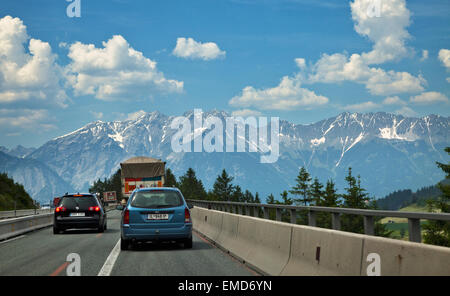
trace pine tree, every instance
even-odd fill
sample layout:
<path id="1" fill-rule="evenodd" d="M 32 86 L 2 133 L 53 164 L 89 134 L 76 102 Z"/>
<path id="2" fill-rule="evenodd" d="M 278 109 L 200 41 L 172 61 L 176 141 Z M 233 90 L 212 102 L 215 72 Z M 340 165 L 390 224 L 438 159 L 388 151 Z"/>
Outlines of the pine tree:
<path id="1" fill-rule="evenodd" d="M 347 177 L 344 179 L 348 182 L 348 187 L 344 189 L 347 191 L 343 195 L 344 202 L 342 206 L 349 208 L 366 209 L 369 198 L 367 194 L 363 188 L 361 188 L 360 179 L 359 175 L 357 180 L 352 174 L 352 170 L 349 166 Z M 343 214 L 341 221 L 343 231 L 348 231 L 358 233 L 364 233 L 364 226 L 363 217 L 359 215 L 349 215 Z"/>
<path id="2" fill-rule="evenodd" d="M 232 197 L 232 194 L 234 190 L 234 187 L 232 183 L 233 177 L 228 175 L 225 169 L 223 169 L 222 173 L 217 178 L 213 186 L 213 191 L 212 191 L 215 196 L 216 199 L 220 201 L 230 201 Z"/>
<path id="3" fill-rule="evenodd" d="M 328 180 L 325 187 L 324 191 L 322 193 L 322 197 L 317 205 L 325 207 L 340 207 L 339 196 L 335 187 L 333 180 Z M 330 229 L 332 228 L 331 217 L 331 213 L 321 212 L 317 214 L 317 226 Z"/>
<path id="4" fill-rule="evenodd" d="M 174 174 L 172 172 L 170 168 L 167 168 L 166 172 L 165 173 L 165 182 L 164 186 L 167 187 L 179 187 L 179 185 Z"/>
<path id="5" fill-rule="evenodd" d="M 255 196 L 254 203 L 256 203 L 260 204 L 261 202 L 259 197 L 259 193 L 257 192 L 256 191 Z"/>
<path id="6" fill-rule="evenodd" d="M 289 191 L 290 193 L 298 196 L 302 196 L 302 198 L 298 199 L 294 199 L 294 202 L 298 203 L 302 203 L 306 206 L 311 200 L 309 194 L 309 184 L 311 180 L 311 178 L 309 174 L 304 167 L 302 167 L 299 172 L 299 174 L 296 179 L 296 185 Z"/>
<path id="7" fill-rule="evenodd" d="M 269 194 L 271 195 L 267 196 L 266 200 L 266 204 L 275 204 L 276 202 L 275 203 L 275 199 L 273 195 L 274 194 Z"/>
<path id="8" fill-rule="evenodd" d="M 329 207 L 339 207 L 340 203 L 339 199 L 340 197 L 335 187 L 335 182 L 334 184 L 333 180 L 328 180 L 326 184 L 326 185 L 322 202 L 321 202 L 320 206 Z"/>
<path id="9" fill-rule="evenodd" d="M 292 199 L 288 197 L 288 193 L 285 189 L 280 195 L 281 196 L 281 200 L 283 200 L 279 203 L 282 204 L 287 205 L 291 205 L 293 204 L 293 200 Z"/>
<path id="10" fill-rule="evenodd" d="M 238 185 L 236 185 L 233 190 L 231 198 L 231 201 L 236 202 L 243 202 L 244 200 L 244 194 L 243 194 L 240 186 Z"/>
<path id="11" fill-rule="evenodd" d="M 322 191 L 323 186 L 319 181 L 317 177 L 316 177 L 310 187 L 309 193 L 310 195 L 310 199 L 313 204 L 317 206 L 319 206 L 322 204 L 323 194 L 323 189 Z"/>
<path id="12" fill-rule="evenodd" d="M 184 175 L 180 177 L 179 188 L 186 200 L 187 199 L 191 199 L 204 200 L 207 198 L 207 194 L 201 181 L 197 179 L 195 171 L 191 168 L 189 168 Z"/>
<path id="13" fill-rule="evenodd" d="M 424 225 L 423 229 L 425 230 L 424 237 L 424 241 L 425 243 L 443 246 L 450 247 L 450 221 L 440 221 L 430 220 Z M 450 187 L 449 183 L 440 182 L 437 187 L 441 190 L 442 194 L 438 200 L 429 200 L 428 203 L 431 212 L 435 209 L 443 213 L 450 213 Z M 446 174 L 445 178 L 447 182 L 450 178 L 450 163 L 446 164 L 436 162 L 437 166 Z M 450 155 L 450 147 L 446 147 L 445 150 Z"/>
<path id="14" fill-rule="evenodd" d="M 245 190 L 243 197 L 243 202 L 252 203 L 254 203 L 254 197 L 252 193 L 248 190 Z"/>

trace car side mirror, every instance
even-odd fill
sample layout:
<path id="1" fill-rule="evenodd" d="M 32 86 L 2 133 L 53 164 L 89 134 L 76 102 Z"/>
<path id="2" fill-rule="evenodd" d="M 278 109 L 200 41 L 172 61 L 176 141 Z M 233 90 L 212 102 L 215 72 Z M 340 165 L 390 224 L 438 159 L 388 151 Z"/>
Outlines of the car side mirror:
<path id="1" fill-rule="evenodd" d="M 192 204 L 187 204 L 188 208 L 191 209 L 194 207 Z"/>
<path id="2" fill-rule="evenodd" d="M 122 211 L 124 208 L 124 206 L 122 205 L 118 205 L 116 208 L 116 210 Z"/>

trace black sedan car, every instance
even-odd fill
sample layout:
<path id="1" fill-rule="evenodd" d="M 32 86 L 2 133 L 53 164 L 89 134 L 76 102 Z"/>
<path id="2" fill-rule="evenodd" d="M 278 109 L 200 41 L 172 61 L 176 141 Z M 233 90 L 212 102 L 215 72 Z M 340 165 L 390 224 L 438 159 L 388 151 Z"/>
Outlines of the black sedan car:
<path id="1" fill-rule="evenodd" d="M 64 231 L 68 229 L 91 228 L 95 228 L 99 232 L 103 232 L 107 227 L 107 216 L 101 204 L 95 195 L 91 194 L 82 194 L 78 193 L 76 194 L 67 194 L 62 197 L 54 212 L 54 221 L 53 230 L 54 234 L 58 234 L 60 231 Z"/>

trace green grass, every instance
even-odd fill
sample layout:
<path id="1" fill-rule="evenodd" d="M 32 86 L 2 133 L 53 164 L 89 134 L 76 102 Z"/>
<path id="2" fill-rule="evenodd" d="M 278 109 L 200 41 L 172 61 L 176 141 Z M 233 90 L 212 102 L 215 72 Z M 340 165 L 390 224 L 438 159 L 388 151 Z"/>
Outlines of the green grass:
<path id="1" fill-rule="evenodd" d="M 408 218 L 386 217 L 381 220 L 381 223 L 385 224 L 387 229 L 393 231 L 392 238 L 404 240 L 409 240 L 408 222 Z M 428 212 L 427 206 L 419 206 L 416 204 L 412 204 L 408 206 L 400 209 L 399 211 L 404 212 Z M 426 220 L 421 220 L 422 227 L 426 222 Z M 402 238 L 401 234 L 402 229 L 404 230 L 404 234 Z M 395 223 L 389 223 L 389 221 L 393 221 Z M 422 234 L 423 236 L 423 229 Z"/>

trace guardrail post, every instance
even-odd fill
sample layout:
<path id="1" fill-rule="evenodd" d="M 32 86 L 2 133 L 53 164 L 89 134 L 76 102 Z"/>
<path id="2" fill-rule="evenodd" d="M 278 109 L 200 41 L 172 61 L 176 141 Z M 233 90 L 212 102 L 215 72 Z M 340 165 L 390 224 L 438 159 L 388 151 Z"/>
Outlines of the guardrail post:
<path id="1" fill-rule="evenodd" d="M 409 240 L 413 242 L 417 242 L 420 243 L 421 241 L 421 230 L 420 219 L 410 218 L 408 218 L 409 236 Z"/>
<path id="2" fill-rule="evenodd" d="M 245 209 L 245 214 L 246 216 L 250 216 L 250 206 L 247 206 L 246 204 Z"/>
<path id="3" fill-rule="evenodd" d="M 340 217 L 340 213 L 332 213 L 332 229 L 336 230 L 340 230 L 341 228 Z"/>
<path id="4" fill-rule="evenodd" d="M 291 209 L 290 212 L 290 223 L 295 224 L 297 223 L 297 213 L 295 209 Z"/>
<path id="5" fill-rule="evenodd" d="M 375 235 L 374 226 L 374 221 L 373 216 L 364 216 L 364 230 L 366 235 Z"/>
<path id="6" fill-rule="evenodd" d="M 316 212 L 311 210 L 310 210 L 308 215 L 309 221 L 309 226 L 314 226 L 315 228 L 316 224 Z"/>
<path id="7" fill-rule="evenodd" d="M 253 209 L 253 216 L 259 218 L 259 208 L 258 206 L 254 206 Z"/>
<path id="8" fill-rule="evenodd" d="M 282 209 L 280 208 L 276 208 L 276 221 L 281 221 L 282 219 Z"/>
<path id="9" fill-rule="evenodd" d="M 270 219 L 269 216 L 269 208 L 265 207 L 264 208 L 264 219 Z"/>

